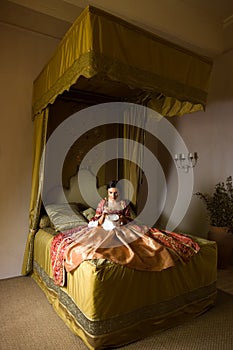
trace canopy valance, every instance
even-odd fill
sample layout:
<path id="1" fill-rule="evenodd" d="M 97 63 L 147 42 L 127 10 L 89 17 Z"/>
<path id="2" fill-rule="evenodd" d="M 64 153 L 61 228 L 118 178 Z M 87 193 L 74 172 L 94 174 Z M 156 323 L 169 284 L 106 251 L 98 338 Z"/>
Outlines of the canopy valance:
<path id="1" fill-rule="evenodd" d="M 37 115 L 48 105 L 54 102 L 57 96 L 72 87 L 76 87 L 78 90 L 95 91 L 132 101 L 136 98 L 146 101 L 147 106 L 155 109 L 160 113 L 167 116 L 180 115 L 198 110 L 203 110 L 205 107 L 212 64 L 210 60 L 188 51 L 116 17 L 89 5 L 77 19 L 65 35 L 53 56 L 34 82 L 33 107 L 33 116 Z"/>

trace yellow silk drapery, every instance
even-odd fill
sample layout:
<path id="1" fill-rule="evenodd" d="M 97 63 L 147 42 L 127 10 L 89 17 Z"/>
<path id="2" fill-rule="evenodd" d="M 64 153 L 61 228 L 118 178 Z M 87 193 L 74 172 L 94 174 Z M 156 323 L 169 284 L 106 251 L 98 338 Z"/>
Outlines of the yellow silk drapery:
<path id="1" fill-rule="evenodd" d="M 142 179 L 143 159 L 143 147 L 141 147 L 144 143 L 145 132 L 144 128 L 145 126 L 144 124 L 146 120 L 146 109 L 141 110 L 137 108 L 138 106 L 133 104 L 130 108 L 126 109 L 124 117 L 124 126 L 123 130 L 124 146 L 124 151 L 123 174 L 123 178 L 129 180 L 133 186 L 134 192 L 131 199 L 132 204 L 136 207 L 137 205 L 138 192 L 138 188 Z M 126 193 L 126 198 L 131 198 L 130 193 Z M 142 125 L 138 125 L 138 121 L 139 119 Z M 133 142 L 128 141 L 132 140 Z M 140 118 L 136 117 L 140 116 Z"/>
<path id="2" fill-rule="evenodd" d="M 47 124 L 48 120 L 49 108 L 47 108 L 38 115 L 34 122 L 34 158 L 33 162 L 32 183 L 31 198 L 30 202 L 29 223 L 29 232 L 27 240 L 26 245 L 23 263 L 22 270 L 22 274 L 26 274 L 30 272 L 32 268 L 32 263 L 33 245 L 35 233 L 38 226 L 39 217 L 40 213 L 41 201 L 40 189 L 41 181 L 41 176 L 40 167 L 43 166 L 43 157 L 42 157 L 46 139 Z"/>

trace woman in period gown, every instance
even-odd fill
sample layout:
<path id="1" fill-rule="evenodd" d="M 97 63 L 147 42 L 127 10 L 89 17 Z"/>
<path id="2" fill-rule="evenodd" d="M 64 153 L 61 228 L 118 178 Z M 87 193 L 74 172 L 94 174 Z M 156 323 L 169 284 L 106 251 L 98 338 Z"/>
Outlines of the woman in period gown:
<path id="1" fill-rule="evenodd" d="M 120 199 L 117 181 L 112 181 L 107 185 L 108 197 L 101 200 L 97 207 L 95 216 L 92 218 L 88 225 L 64 232 L 56 236 L 53 240 L 51 248 L 51 252 L 53 271 L 55 283 L 63 285 L 64 281 L 63 277 L 65 268 L 67 272 L 71 271 L 78 267 L 82 261 L 90 259 L 107 259 L 115 263 L 139 270 L 150 271 L 160 271 L 172 267 L 178 259 L 185 263 L 199 250 L 198 244 L 189 237 L 185 235 L 173 232 L 163 231 L 140 224 L 133 220 L 130 215 L 130 205 L 125 201 Z"/>

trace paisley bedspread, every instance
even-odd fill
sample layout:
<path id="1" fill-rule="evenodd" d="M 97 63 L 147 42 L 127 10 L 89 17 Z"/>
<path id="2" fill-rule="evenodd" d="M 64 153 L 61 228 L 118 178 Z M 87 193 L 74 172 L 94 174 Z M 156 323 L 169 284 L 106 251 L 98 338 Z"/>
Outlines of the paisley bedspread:
<path id="1" fill-rule="evenodd" d="M 137 270 L 146 271 L 160 271 L 174 266 L 177 260 L 181 260 L 183 263 L 187 263 L 200 249 L 198 243 L 188 236 L 183 234 L 172 232 L 159 230 L 155 228 L 149 228 L 146 226 L 129 223 L 129 224 L 114 228 L 110 231 L 106 231 L 101 227 L 90 228 L 86 225 L 64 232 L 60 233 L 54 237 L 51 246 L 51 257 L 54 283 L 62 287 L 65 283 L 65 271 L 70 272 L 77 268 L 84 260 L 95 259 L 107 259 L 115 263 L 129 267 Z"/>

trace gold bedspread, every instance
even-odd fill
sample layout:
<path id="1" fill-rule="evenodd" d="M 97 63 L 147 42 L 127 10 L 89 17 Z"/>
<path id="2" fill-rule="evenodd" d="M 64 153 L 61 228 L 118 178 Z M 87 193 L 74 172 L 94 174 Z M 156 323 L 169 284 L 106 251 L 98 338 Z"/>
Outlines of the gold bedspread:
<path id="1" fill-rule="evenodd" d="M 67 283 L 65 287 L 58 287 L 53 284 L 50 257 L 50 245 L 54 235 L 41 229 L 36 233 L 34 252 L 34 269 L 33 276 L 46 293 L 57 312 L 75 333 L 81 337 L 90 349 L 101 349 L 107 346 L 118 345 L 137 339 L 148 334 L 152 331 L 165 329 L 203 312 L 215 303 L 216 291 L 216 273 L 217 269 L 216 244 L 201 238 L 196 238 L 201 248 L 198 254 L 197 253 L 187 265 L 177 262 L 176 266 L 160 272 L 150 272 L 138 271 L 103 260 L 84 261 L 73 273 L 67 273 Z M 69 302 L 65 301 L 66 295 Z"/>

